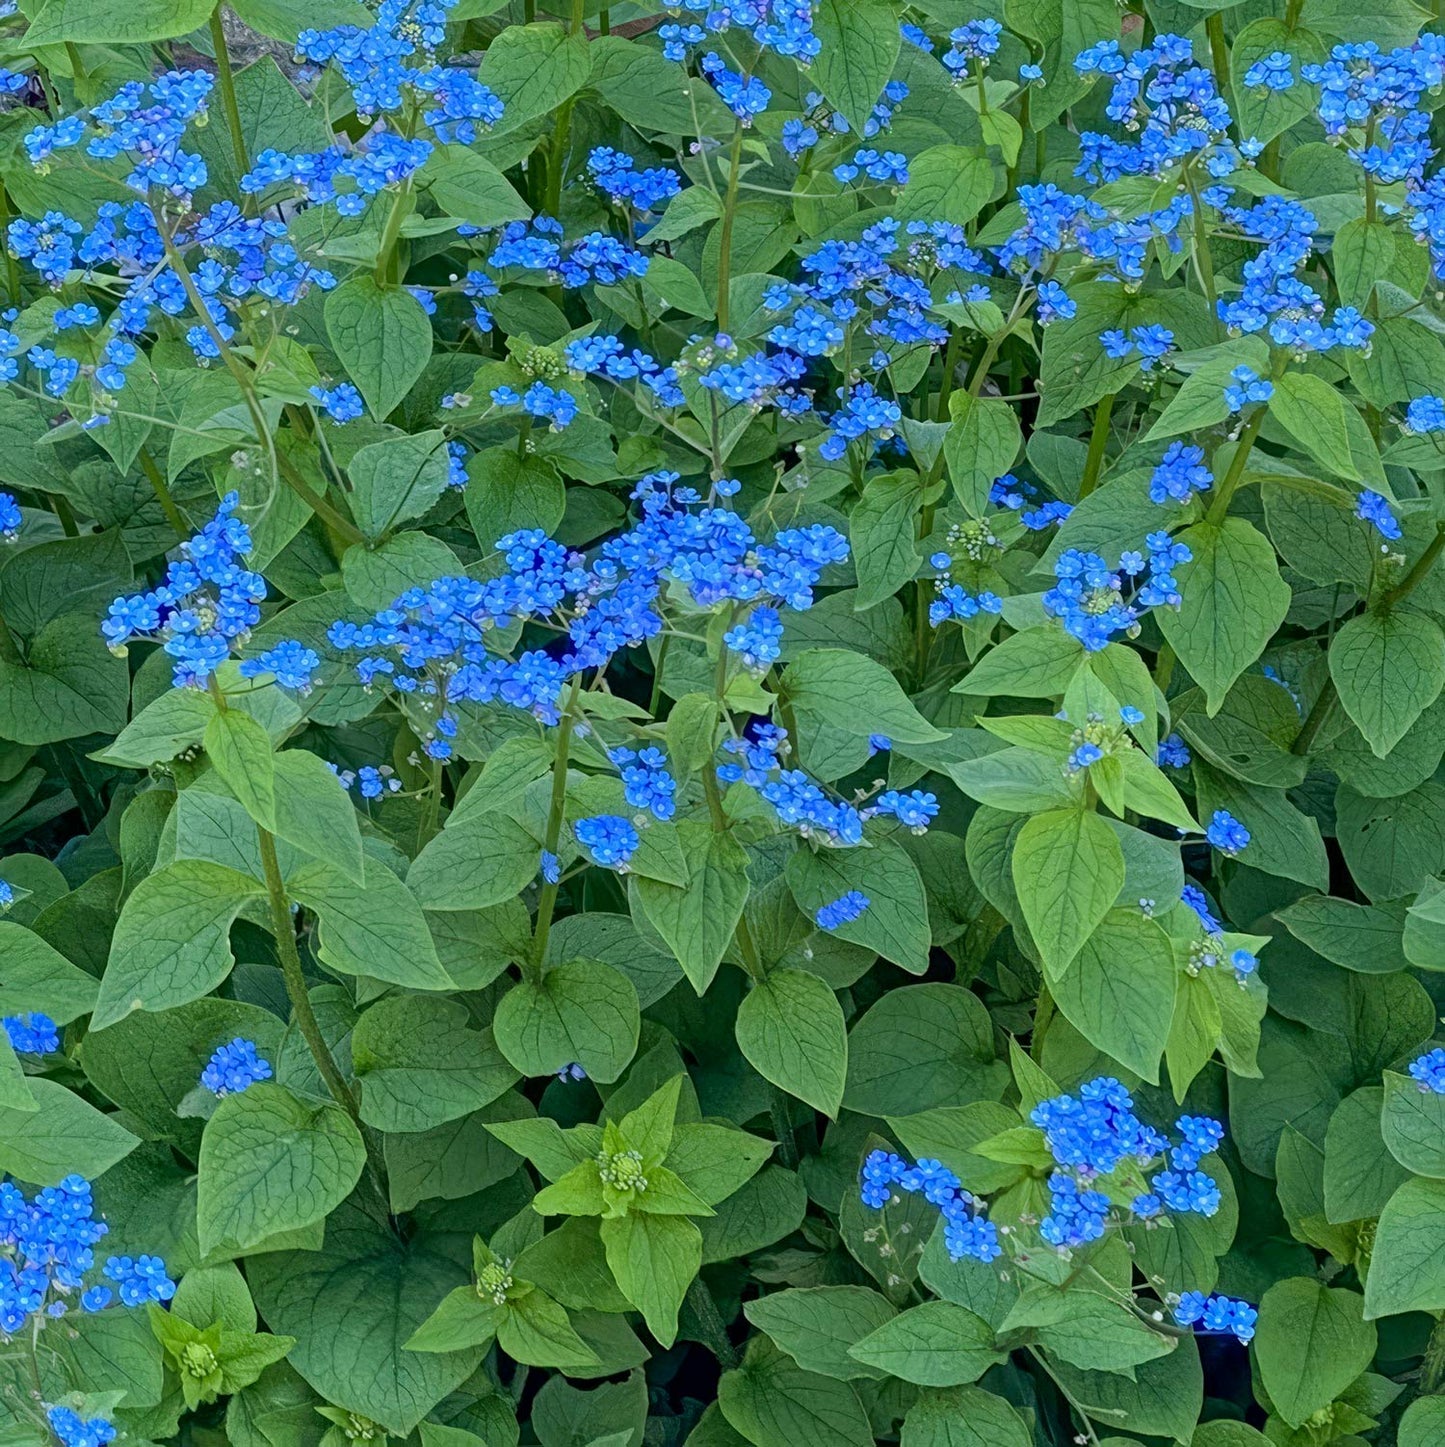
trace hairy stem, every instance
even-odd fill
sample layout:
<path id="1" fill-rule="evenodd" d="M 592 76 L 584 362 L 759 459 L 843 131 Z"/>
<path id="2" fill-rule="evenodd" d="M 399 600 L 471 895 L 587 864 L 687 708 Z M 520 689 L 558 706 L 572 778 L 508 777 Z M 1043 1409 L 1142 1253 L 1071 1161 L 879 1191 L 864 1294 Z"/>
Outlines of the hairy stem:
<path id="1" fill-rule="evenodd" d="M 1105 394 L 1096 407 L 1084 471 L 1079 490 L 1080 501 L 1091 494 L 1097 486 L 1105 454 L 1109 433 L 1111 416 L 1116 394 Z"/>
<path id="2" fill-rule="evenodd" d="M 570 746 L 575 720 L 575 706 L 580 686 L 580 675 L 574 675 L 562 718 L 559 724 L 553 768 L 552 785 L 544 846 L 545 853 L 555 856 L 563 822 Z M 560 883 L 544 879 L 538 906 L 533 945 L 533 964 L 534 978 L 540 978 Z"/>
<path id="3" fill-rule="evenodd" d="M 722 218 L 719 230 L 719 243 L 717 309 L 717 329 L 719 334 L 726 334 L 728 325 L 732 235 L 738 194 L 742 139 L 742 125 L 740 119 L 735 125 L 729 152 L 729 171 Z"/>
<path id="4" fill-rule="evenodd" d="M 219 86 L 236 161 L 240 172 L 245 173 L 251 169 L 250 161 L 236 95 L 234 75 L 229 55 L 223 21 L 222 6 L 218 3 L 210 17 L 209 26 L 216 62 Z"/>
<path id="5" fill-rule="evenodd" d="M 157 463 L 147 447 L 142 444 L 137 455 L 142 470 L 152 488 L 166 518 L 180 539 L 188 538 L 190 530 L 171 493 Z"/>

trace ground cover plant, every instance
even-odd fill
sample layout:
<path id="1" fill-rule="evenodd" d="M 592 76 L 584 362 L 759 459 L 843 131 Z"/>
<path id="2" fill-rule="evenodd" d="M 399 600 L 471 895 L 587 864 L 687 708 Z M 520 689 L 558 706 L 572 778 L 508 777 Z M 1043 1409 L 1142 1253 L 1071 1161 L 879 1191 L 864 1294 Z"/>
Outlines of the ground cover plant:
<path id="1" fill-rule="evenodd" d="M 0 350 L 0 1443 L 455 1447 L 1017 1447 L 1157 1441 L 1227 1447 L 1445 1442 L 1445 568 L 1445 171 L 1436 167 L 1445 46 L 1410 0 L 1190 3 L 1099 0 L 688 0 L 674 9 L 581 0 L 11 0 L 0 8 L 0 201 L 7 240 Z"/>

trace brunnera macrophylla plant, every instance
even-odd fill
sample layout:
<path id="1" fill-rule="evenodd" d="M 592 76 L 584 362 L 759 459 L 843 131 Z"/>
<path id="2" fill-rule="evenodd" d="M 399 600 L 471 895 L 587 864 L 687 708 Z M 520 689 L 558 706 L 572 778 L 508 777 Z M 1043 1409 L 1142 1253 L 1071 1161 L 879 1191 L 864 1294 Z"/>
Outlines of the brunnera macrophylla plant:
<path id="1" fill-rule="evenodd" d="M 1445 569 L 1445 169 L 1437 165 L 1445 44 L 1408 0 L 1373 6 L 831 0 L 418 0 L 21 0 L 0 14 L 0 486 L 0 1437 L 10 1447 L 229 1442 L 237 1447 L 584 1447 L 953 1447 L 1175 1440 L 1190 1447 L 1424 1445 L 1445 1438 Z"/>

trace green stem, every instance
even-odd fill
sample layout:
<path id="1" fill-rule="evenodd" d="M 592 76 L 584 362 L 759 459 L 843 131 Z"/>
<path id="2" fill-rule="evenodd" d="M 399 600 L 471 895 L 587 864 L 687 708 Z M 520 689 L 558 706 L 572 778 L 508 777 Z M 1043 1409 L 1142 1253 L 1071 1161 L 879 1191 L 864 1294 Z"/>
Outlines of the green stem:
<path id="1" fill-rule="evenodd" d="M 685 1299 L 698 1325 L 703 1341 L 725 1371 L 736 1368 L 740 1359 L 737 1351 L 727 1334 L 726 1326 L 718 1310 L 710 1290 L 701 1277 L 697 1275 L 688 1286 Z"/>
<path id="2" fill-rule="evenodd" d="M 944 422 L 949 421 L 949 403 L 954 387 L 959 356 L 962 346 L 962 333 L 956 328 L 952 328 L 950 333 L 943 357 L 943 373 L 935 413 L 935 421 Z"/>
<path id="3" fill-rule="evenodd" d="M 1268 408 L 1261 405 L 1245 427 L 1238 443 L 1229 468 L 1208 510 L 1206 521 L 1216 525 L 1222 524 L 1227 514 L 1232 497 L 1243 476 L 1248 459 L 1263 423 Z"/>
<path id="4" fill-rule="evenodd" d="M 311 1004 L 297 945 L 293 919 L 276 852 L 274 836 L 257 823 L 256 831 L 272 922 L 272 930 L 276 939 L 286 990 L 294 1017 L 320 1074 L 330 1093 L 351 1119 L 366 1146 L 368 1158 L 377 1184 L 385 1198 L 385 1171 L 368 1130 L 361 1118 L 357 1103 L 330 1050 Z"/>
<path id="5" fill-rule="evenodd" d="M 575 722 L 575 706 L 580 687 L 580 675 L 574 675 L 562 718 L 558 727 L 549 810 L 545 834 L 544 849 L 547 854 L 556 855 L 564 816 L 568 766 L 571 740 Z M 532 963 L 536 978 L 540 978 L 545 958 L 551 925 L 560 885 L 544 879 L 539 901 L 533 944 Z"/>
<path id="6" fill-rule="evenodd" d="M 9 303 L 17 307 L 21 305 L 21 277 L 17 260 L 6 245 L 4 252 L 7 294 L 6 299 Z M 0 231 L 7 235 L 13 215 L 8 189 L 0 182 Z"/>
<path id="7" fill-rule="evenodd" d="M 1338 695 L 1333 679 L 1328 676 L 1291 747 L 1291 752 L 1297 755 L 1305 755 L 1309 753 L 1316 737 L 1327 720 L 1331 717 L 1338 702 Z"/>
<path id="8" fill-rule="evenodd" d="M 795 1169 L 800 1158 L 791 1117 L 791 1109 L 788 1098 L 777 1086 L 769 1086 L 770 1117 L 777 1140 L 779 1163 L 787 1169 Z"/>
<path id="9" fill-rule="evenodd" d="M 1110 420 L 1116 394 L 1105 394 L 1096 407 L 1084 471 L 1079 490 L 1079 500 L 1091 495 L 1097 485 L 1105 454 L 1109 434 Z"/>
<path id="10" fill-rule="evenodd" d="M 1377 203 L 1376 186 L 1373 174 L 1367 170 L 1364 176 L 1364 190 L 1365 220 L 1366 224 L 1373 224 L 1377 219 Z M 1374 143 L 1375 138 L 1376 122 L 1373 115 L 1367 124 L 1364 144 L 1366 149 L 1370 148 Z"/>
<path id="11" fill-rule="evenodd" d="M 410 195 L 410 184 L 405 182 L 398 190 L 393 200 L 379 245 L 376 264 L 374 270 L 374 278 L 378 286 L 385 286 L 389 279 L 391 258 L 396 246 Z"/>
<path id="12" fill-rule="evenodd" d="M 73 510 L 67 498 L 58 493 L 48 494 L 52 508 L 59 522 L 66 537 L 77 537 L 79 533 L 79 527 Z"/>
<path id="13" fill-rule="evenodd" d="M 1445 1312 L 1437 1318 L 1427 1343 L 1420 1371 L 1420 1390 L 1423 1395 L 1438 1395 L 1445 1386 Z"/>
<path id="14" fill-rule="evenodd" d="M 1184 176 L 1192 208 L 1192 236 L 1195 261 L 1207 302 L 1211 326 L 1217 334 L 1220 325 L 1217 306 L 1217 288 L 1210 244 L 1203 214 L 1204 206 L 1191 166 L 1184 166 Z M 1210 19 L 1219 19 L 1217 14 Z"/>
<path id="15" fill-rule="evenodd" d="M 166 481 L 148 448 L 142 444 L 137 455 L 141 468 L 152 488 L 166 518 L 180 539 L 185 540 L 190 536 L 190 529 L 168 489 Z"/>
<path id="16" fill-rule="evenodd" d="M 240 173 L 251 170 L 250 160 L 236 94 L 234 77 L 226 40 L 221 5 L 217 4 L 210 17 L 209 26 L 217 69 L 219 86 L 236 161 Z"/>
<path id="17" fill-rule="evenodd" d="M 1409 596 L 1432 569 L 1445 546 L 1445 523 L 1438 523 L 1434 537 L 1401 581 L 1382 595 L 1379 602 L 1380 609 L 1388 609 Z"/>
<path id="18" fill-rule="evenodd" d="M 742 140 L 742 126 L 739 120 L 735 126 L 729 153 L 729 173 L 719 234 L 718 282 L 717 299 L 717 331 L 723 334 L 727 332 L 729 316 L 729 299 L 732 237 L 738 190 Z"/>
<path id="19" fill-rule="evenodd" d="M 1212 63 L 1218 94 L 1226 99 L 1229 94 L 1229 51 L 1225 36 L 1222 11 L 1215 11 L 1206 18 L 1206 33 L 1210 47 Z"/>

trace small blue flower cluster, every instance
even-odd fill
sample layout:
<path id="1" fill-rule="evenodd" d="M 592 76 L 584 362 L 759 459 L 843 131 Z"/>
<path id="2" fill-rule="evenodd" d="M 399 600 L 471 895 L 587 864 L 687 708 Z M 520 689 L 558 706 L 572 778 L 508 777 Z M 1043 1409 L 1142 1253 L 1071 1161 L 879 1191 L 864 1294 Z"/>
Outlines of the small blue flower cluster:
<path id="1" fill-rule="evenodd" d="M 571 291 L 589 284 L 613 285 L 647 275 L 648 256 L 602 231 L 589 232 L 571 243 L 564 243 L 562 223 L 540 214 L 527 222 L 515 221 L 502 228 L 485 264 L 497 272 L 511 268 L 545 274 L 548 280 Z"/>
<path id="2" fill-rule="evenodd" d="M 922 1194 L 929 1203 L 939 1208 L 944 1222 L 944 1245 L 952 1261 L 970 1258 L 988 1265 L 1002 1254 L 997 1227 L 983 1213 L 983 1202 L 962 1188 L 959 1178 L 938 1160 L 924 1157 L 911 1167 L 898 1155 L 877 1149 L 869 1154 L 862 1167 L 861 1201 L 870 1209 L 882 1209 L 890 1203 L 895 1186 L 911 1194 Z"/>
<path id="3" fill-rule="evenodd" d="M 1267 196 L 1250 208 L 1222 207 L 1224 216 L 1248 238 L 1265 244 L 1242 268 L 1243 286 L 1236 298 L 1218 300 L 1218 315 L 1232 334 L 1252 334 L 1267 331 L 1270 341 L 1298 356 L 1338 349 L 1368 352 L 1375 326 L 1354 307 L 1339 306 L 1326 324 L 1324 300 L 1297 274 L 1313 255 L 1316 217 L 1300 203 L 1285 197 Z"/>
<path id="4" fill-rule="evenodd" d="M 115 1439 L 118 1431 L 113 1424 L 103 1417 L 83 1418 L 71 1409 L 62 1405 L 52 1405 L 47 1408 L 47 1421 L 63 1447 L 103 1447 Z"/>
<path id="5" fill-rule="evenodd" d="M 342 786 L 349 790 L 355 786 L 360 797 L 370 800 L 383 797 L 387 793 L 401 792 L 402 784 L 390 766 L 362 765 L 356 771 L 342 770 L 332 765 Z"/>
<path id="6" fill-rule="evenodd" d="M 1194 493 L 1208 490 L 1214 481 L 1213 474 L 1205 463 L 1203 448 L 1176 440 L 1169 444 L 1161 461 L 1152 473 L 1150 483 L 1150 499 L 1156 504 L 1163 504 L 1168 498 L 1185 505 Z"/>
<path id="7" fill-rule="evenodd" d="M 60 1046 L 58 1026 L 49 1016 L 39 1012 L 3 1017 L 1 1021 L 12 1048 L 19 1053 L 42 1055 L 57 1051 Z"/>
<path id="8" fill-rule="evenodd" d="M 667 758 L 663 751 L 653 745 L 637 751 L 624 747 L 609 749 L 609 760 L 620 768 L 626 802 L 635 808 L 648 810 L 658 820 L 670 820 L 676 813 L 676 780 L 669 771 Z"/>
<path id="9" fill-rule="evenodd" d="M 1116 632 L 1133 638 L 1139 632 L 1139 620 L 1149 608 L 1167 605 L 1178 608 L 1181 599 L 1172 569 L 1193 559 L 1186 544 L 1174 542 L 1165 531 L 1147 535 L 1148 559 L 1136 551 L 1123 553 L 1118 569 L 1112 571 L 1101 556 L 1069 547 L 1055 561 L 1056 586 L 1043 594 L 1043 607 L 1050 616 L 1059 618 L 1067 632 L 1080 640 L 1088 651 L 1102 651 Z M 1127 600 L 1124 595 L 1125 579 L 1142 579 Z"/>
<path id="10" fill-rule="evenodd" d="M 1163 767 L 1180 769 L 1188 767 L 1192 760 L 1191 752 L 1178 733 L 1169 733 L 1159 744 L 1156 753 L 1156 763 Z"/>
<path id="11" fill-rule="evenodd" d="M 571 371 L 583 375 L 600 375 L 616 383 L 638 379 L 648 388 L 657 402 L 664 407 L 681 407 L 686 399 L 678 383 L 678 372 L 674 366 L 663 367 L 650 355 L 636 348 L 628 348 L 616 335 L 594 334 L 569 341 L 564 348 L 564 360 Z"/>
<path id="12" fill-rule="evenodd" d="M 1364 489 L 1358 494 L 1355 515 L 1359 520 L 1369 522 L 1386 541 L 1398 541 L 1403 535 L 1401 525 L 1395 517 L 1388 499 L 1371 489 Z"/>
<path id="13" fill-rule="evenodd" d="M 1410 1076 L 1418 1082 L 1421 1091 L 1445 1095 L 1445 1048 L 1434 1047 L 1411 1062 L 1408 1068 Z"/>
<path id="14" fill-rule="evenodd" d="M 1250 832 L 1226 810 L 1215 810 L 1206 831 L 1206 838 L 1212 846 L 1230 857 L 1235 856 L 1249 844 L 1251 837 Z"/>
<path id="15" fill-rule="evenodd" d="M 668 168 L 649 168 L 639 171 L 632 156 L 609 147 L 595 147 L 590 153 L 587 162 L 588 171 L 596 187 L 616 205 L 644 218 L 661 209 L 665 202 L 678 194 L 681 188 L 678 173 Z"/>
<path id="16" fill-rule="evenodd" d="M 554 388 L 544 381 L 536 379 L 520 394 L 509 386 L 499 386 L 490 391 L 490 402 L 499 410 L 519 409 L 529 417 L 548 422 L 551 432 L 562 432 L 577 417 L 579 409 L 576 398 L 570 393 L 560 388 Z"/>
<path id="17" fill-rule="evenodd" d="M 495 546 L 507 562 L 504 574 L 484 581 L 455 576 L 410 590 L 364 625 L 338 620 L 327 633 L 333 647 L 362 655 L 355 673 L 366 686 L 382 683 L 425 702 L 430 713 L 426 752 L 437 759 L 450 757 L 457 724 L 454 705 L 464 702 L 499 703 L 530 711 L 550 727 L 561 719 L 556 700 L 563 683 L 582 671 L 603 668 L 617 652 L 663 632 L 662 596 L 668 584 L 680 585 L 699 609 L 738 604 L 753 607 L 750 623 L 728 631 L 729 647 L 737 643 L 746 663 L 771 662 L 782 629 L 770 600 L 797 611 L 809 609 L 824 568 L 848 557 L 847 539 L 826 524 L 785 530 L 761 545 L 742 516 L 705 500 L 671 473 L 653 473 L 640 480 L 632 495 L 644 515 L 631 529 L 603 543 L 591 564 L 536 529 L 507 534 Z M 560 657 L 535 648 L 512 660 L 488 652 L 488 636 L 519 619 L 548 624 L 565 636 Z M 736 484 L 717 483 L 715 492 L 725 496 L 737 491 Z M 753 629 L 767 632 L 767 646 Z"/>
<path id="18" fill-rule="evenodd" d="M 1434 395 L 1424 395 L 1409 401 L 1406 416 L 1402 423 L 1403 430 L 1416 436 L 1445 431 L 1445 399 Z"/>
<path id="19" fill-rule="evenodd" d="M 942 57 L 942 63 L 952 74 L 955 84 L 960 84 L 972 75 L 976 78 L 986 70 L 992 57 L 999 51 L 1003 27 L 997 19 L 983 18 L 970 21 L 950 32 L 951 47 Z M 970 61 L 978 63 L 970 70 Z"/>
<path id="20" fill-rule="evenodd" d="M 1030 1121 L 1044 1133 L 1044 1141 L 1058 1168 L 1050 1177 L 1051 1211 L 1039 1224 L 1043 1240 L 1063 1250 L 1102 1238 L 1115 1204 L 1099 1183 L 1128 1163 L 1140 1171 L 1152 1169 L 1168 1158 L 1168 1168 L 1157 1170 L 1149 1181 L 1150 1191 L 1133 1196 L 1128 1209 L 1135 1219 L 1150 1220 L 1166 1210 L 1212 1216 L 1219 1208 L 1221 1197 L 1214 1179 L 1198 1169 L 1202 1157 L 1214 1151 L 1223 1139 L 1222 1125 L 1205 1117 L 1182 1116 L 1175 1125 L 1182 1138 L 1176 1145 L 1135 1116 L 1132 1097 L 1120 1082 L 1110 1077 L 1098 1077 L 1080 1086 L 1077 1096 L 1065 1093 L 1041 1102 L 1030 1112 Z"/>
<path id="21" fill-rule="evenodd" d="M 217 1048 L 210 1058 L 200 1077 L 200 1085 L 219 1097 L 244 1091 L 253 1083 L 270 1079 L 273 1073 L 269 1062 L 259 1056 L 255 1042 L 241 1037 L 237 1037 Z"/>
<path id="22" fill-rule="evenodd" d="M 105 1223 L 94 1219 L 91 1186 L 83 1177 L 71 1174 L 54 1187 L 45 1187 L 30 1200 L 13 1182 L 0 1183 L 0 1335 L 12 1337 L 34 1321 L 63 1316 L 69 1308 L 68 1298 L 78 1291 L 81 1308 L 89 1312 L 104 1310 L 115 1298 L 111 1287 L 98 1283 L 87 1288 L 84 1281 L 95 1265 L 94 1247 L 109 1231 Z M 159 1257 L 144 1255 L 138 1258 L 110 1257 L 101 1272 L 113 1284 L 126 1307 L 170 1300 L 176 1289 Z"/>
<path id="23" fill-rule="evenodd" d="M 856 890 L 850 890 L 837 899 L 823 905 L 815 913 L 815 923 L 819 929 L 831 931 L 860 917 L 870 904 L 869 897 Z"/>
<path id="24" fill-rule="evenodd" d="M 1268 402 L 1273 397 L 1274 387 L 1272 381 L 1259 378 L 1251 368 L 1241 364 L 1231 371 L 1231 382 L 1224 388 L 1224 399 L 1230 414 L 1238 414 L 1247 404 Z"/>
<path id="25" fill-rule="evenodd" d="M 1210 909 L 1208 898 L 1200 887 L 1188 882 L 1181 891 L 1181 902 L 1193 912 L 1201 927 L 1203 937 L 1191 945 L 1186 967 L 1190 974 L 1196 974 L 1202 969 L 1215 967 L 1222 961 L 1226 947 L 1223 938 L 1223 926 Z M 1229 963 L 1241 985 L 1258 970 L 1257 956 L 1240 946 L 1229 953 Z"/>
<path id="26" fill-rule="evenodd" d="M 1120 329 L 1111 329 L 1100 333 L 1100 340 L 1108 357 L 1114 360 L 1122 360 L 1136 353 L 1140 356 L 1142 371 L 1151 372 L 1155 364 L 1168 356 L 1174 345 L 1174 334 L 1169 329 L 1157 324 L 1135 326 L 1127 333 Z"/>
<path id="27" fill-rule="evenodd" d="M 213 519 L 180 547 L 180 558 L 169 564 L 163 580 L 155 589 L 115 599 L 100 629 L 111 651 L 120 653 L 135 637 L 157 640 L 173 661 L 174 686 L 205 687 L 214 671 L 247 637 L 260 618 L 259 602 L 266 596 L 266 580 L 242 566 L 240 560 L 253 548 L 249 529 L 234 513 L 240 499 L 233 491 L 224 497 Z M 314 653 L 293 642 L 275 646 L 260 658 L 243 661 L 240 671 L 248 678 L 275 671 L 291 687 L 303 689 L 310 686 L 310 671 L 320 664 Z"/>
<path id="28" fill-rule="evenodd" d="M 381 0 L 370 26 L 344 25 L 325 30 L 301 30 L 296 43 L 297 58 L 314 66 L 334 65 L 349 86 L 357 114 L 369 124 L 355 146 L 332 145 L 320 151 L 289 153 L 269 148 L 261 151 L 239 184 L 243 193 L 258 194 L 282 184 L 294 187 L 311 204 L 334 206 L 340 215 L 351 217 L 364 213 L 374 196 L 407 182 L 429 159 L 437 143 L 472 145 L 504 115 L 501 100 L 464 67 L 436 64 L 435 51 L 443 39 L 446 15 L 456 0 Z M 432 137 L 410 134 L 410 124 L 395 126 L 390 118 L 402 110 L 417 115 Z"/>
<path id="29" fill-rule="evenodd" d="M 334 423 L 342 425 L 361 418 L 364 414 L 364 404 L 360 393 L 352 383 L 344 382 L 332 388 L 314 385 L 309 388 L 309 394 Z"/>
<path id="30" fill-rule="evenodd" d="M 1180 35 L 1157 35 L 1152 44 L 1125 55 L 1116 40 L 1103 41 L 1083 51 L 1073 63 L 1081 75 L 1101 75 L 1112 79 L 1112 90 L 1106 110 L 1109 117 L 1139 138 L 1131 145 L 1088 130 L 1080 135 L 1081 158 L 1075 173 L 1098 182 L 1111 182 L 1125 176 L 1159 177 L 1169 168 L 1183 163 L 1218 181 L 1242 166 L 1241 151 L 1227 137 L 1232 115 L 1217 91 L 1213 71 L 1194 62 L 1191 43 Z"/>
<path id="31" fill-rule="evenodd" d="M 597 865 L 625 873 L 630 859 L 640 845 L 640 835 L 631 821 L 621 816 L 613 815 L 601 815 L 578 820 L 572 828 L 577 841 Z"/>
<path id="32" fill-rule="evenodd" d="M 771 100 L 771 91 L 759 78 L 730 70 L 716 51 L 709 51 L 700 58 L 699 69 L 713 87 L 722 102 L 738 119 L 744 128 L 750 127 L 754 118 L 766 110 Z"/>
<path id="33" fill-rule="evenodd" d="M 745 30 L 758 47 L 785 57 L 792 57 L 805 66 L 821 52 L 821 42 L 812 29 L 812 0 L 720 0 L 671 0 L 667 8 L 701 16 L 702 24 L 663 24 L 658 33 L 664 44 L 664 57 L 676 61 L 684 61 L 689 50 L 701 44 L 706 35 L 724 34 L 734 28 Z"/>
<path id="34" fill-rule="evenodd" d="M 1412 44 L 1386 52 L 1374 42 L 1337 43 L 1324 63 L 1301 65 L 1301 78 L 1319 88 L 1318 116 L 1329 139 L 1343 144 L 1351 132 L 1360 134 L 1363 143 L 1347 147 L 1351 157 L 1368 175 L 1385 184 L 1419 178 L 1435 151 L 1429 140 L 1430 115 L 1419 107 L 1425 93 L 1438 91 L 1442 82 L 1442 65 L 1445 61 L 1445 39 L 1426 32 Z"/>
<path id="35" fill-rule="evenodd" d="M 1207 1332 L 1231 1335 L 1245 1345 L 1254 1337 L 1258 1313 L 1256 1309 L 1245 1301 L 1218 1294 L 1209 1295 L 1196 1291 L 1183 1293 L 1173 1310 L 1174 1321 L 1181 1326 L 1198 1326 Z"/>

